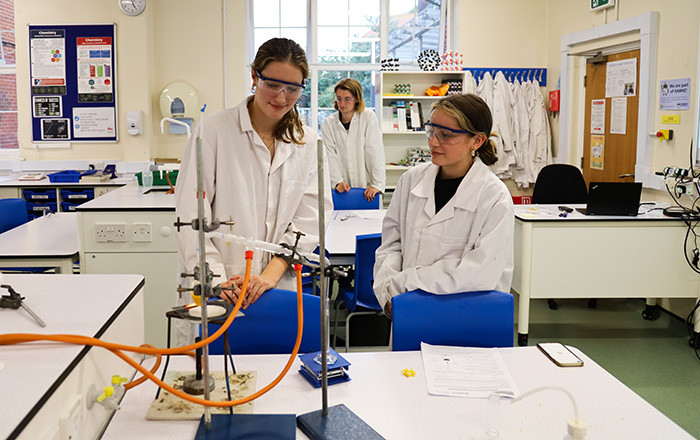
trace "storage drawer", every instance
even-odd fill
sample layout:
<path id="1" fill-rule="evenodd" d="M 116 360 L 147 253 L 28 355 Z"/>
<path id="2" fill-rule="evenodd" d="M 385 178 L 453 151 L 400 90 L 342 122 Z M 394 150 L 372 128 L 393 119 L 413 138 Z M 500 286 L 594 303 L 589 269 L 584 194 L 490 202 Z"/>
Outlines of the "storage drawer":
<path id="1" fill-rule="evenodd" d="M 55 189 L 48 188 L 50 189 L 22 189 L 24 199 L 28 201 L 36 201 L 41 203 L 46 202 L 52 201 L 56 201 L 56 193 Z"/>
<path id="2" fill-rule="evenodd" d="M 27 211 L 36 215 L 42 215 L 42 213 L 46 211 L 53 212 L 57 211 L 57 202 L 27 202 Z"/>
<path id="3" fill-rule="evenodd" d="M 64 212 L 74 212 L 76 207 L 80 205 L 83 202 L 76 202 L 64 201 L 62 202 L 61 203 L 61 211 Z"/>
<path id="4" fill-rule="evenodd" d="M 90 188 L 86 189 L 60 189 L 60 192 L 62 201 L 83 201 L 92 200 L 94 197 L 94 189 Z"/>

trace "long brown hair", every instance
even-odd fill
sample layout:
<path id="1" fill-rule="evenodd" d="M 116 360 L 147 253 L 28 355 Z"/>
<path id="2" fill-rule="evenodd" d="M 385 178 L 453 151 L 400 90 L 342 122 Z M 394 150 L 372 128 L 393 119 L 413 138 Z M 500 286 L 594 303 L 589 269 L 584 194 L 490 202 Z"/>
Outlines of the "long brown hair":
<path id="1" fill-rule="evenodd" d="M 457 121 L 461 129 L 477 134 L 483 134 L 486 138 L 483 144 L 476 151 L 476 153 L 484 164 L 491 165 L 495 163 L 498 159 L 496 152 L 496 146 L 494 142 L 490 137 L 496 135 L 491 132 L 493 123 L 492 115 L 488 106 L 480 97 L 472 94 L 454 94 L 440 100 L 431 106 L 433 110 L 439 109 L 446 112 Z"/>
<path id="2" fill-rule="evenodd" d="M 356 101 L 354 108 L 358 113 L 362 113 L 365 109 L 365 105 L 363 99 L 363 93 L 361 84 L 356 80 L 352 78 L 346 78 L 341 80 L 336 84 L 334 89 L 334 93 L 337 93 L 338 89 L 346 90 L 352 94 Z M 334 109 L 339 110 L 337 102 L 334 101 Z"/>
<path id="3" fill-rule="evenodd" d="M 301 71 L 304 81 L 309 77 L 309 68 L 305 52 L 297 43 L 292 40 L 285 38 L 272 38 L 261 45 L 257 52 L 251 67 L 255 72 L 261 72 L 270 62 L 282 62 L 290 64 L 298 68 Z M 292 109 L 286 113 L 282 119 L 278 122 L 272 134 L 275 139 L 285 142 L 292 142 L 296 144 L 302 144 L 303 133 L 303 124 L 295 103 Z"/>

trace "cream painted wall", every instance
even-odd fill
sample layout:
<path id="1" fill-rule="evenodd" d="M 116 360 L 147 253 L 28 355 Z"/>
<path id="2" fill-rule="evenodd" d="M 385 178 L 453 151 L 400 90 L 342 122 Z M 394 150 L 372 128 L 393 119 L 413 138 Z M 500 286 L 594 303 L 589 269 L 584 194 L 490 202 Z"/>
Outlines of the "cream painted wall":
<path id="1" fill-rule="evenodd" d="M 29 75 L 27 24 L 74 23 L 117 23 L 117 86 L 119 141 L 115 143 L 72 143 L 70 149 L 21 150 L 22 157 L 33 160 L 84 159 L 139 161 L 150 160 L 156 157 L 180 157 L 185 146 L 185 136 L 161 135 L 159 125 L 161 115 L 158 100 L 163 87 L 172 81 L 185 80 L 197 88 L 201 102 L 207 104 L 207 115 L 224 107 L 224 85 L 222 23 L 223 0 L 199 0 L 194 10 L 191 2 L 183 0 L 150 0 L 144 13 L 135 17 L 129 17 L 120 12 L 117 2 L 112 0 L 23 0 L 15 2 L 15 29 L 17 37 L 17 70 L 19 126 L 19 141 L 22 146 L 31 146 L 30 98 L 27 83 Z M 226 0 L 228 104 L 233 106 L 244 97 L 249 86 L 249 77 L 246 66 L 246 51 L 245 0 Z M 127 110 L 142 110 L 145 114 L 143 135 L 131 136 L 126 133 L 125 116 Z"/>

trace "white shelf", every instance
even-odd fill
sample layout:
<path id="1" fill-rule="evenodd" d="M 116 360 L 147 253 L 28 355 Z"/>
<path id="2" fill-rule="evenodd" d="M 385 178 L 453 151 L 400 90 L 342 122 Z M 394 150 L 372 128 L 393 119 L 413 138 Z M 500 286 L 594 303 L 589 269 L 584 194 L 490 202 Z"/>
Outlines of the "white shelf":
<path id="1" fill-rule="evenodd" d="M 436 100 L 445 97 L 449 95 L 438 96 L 416 95 L 394 96 L 388 96 L 382 95 L 382 100 L 392 100 L 390 101 L 397 100 Z"/>
<path id="2" fill-rule="evenodd" d="M 386 166 L 386 170 L 391 171 L 395 170 L 406 171 L 411 168 L 409 166 L 395 165 L 387 164 Z"/>

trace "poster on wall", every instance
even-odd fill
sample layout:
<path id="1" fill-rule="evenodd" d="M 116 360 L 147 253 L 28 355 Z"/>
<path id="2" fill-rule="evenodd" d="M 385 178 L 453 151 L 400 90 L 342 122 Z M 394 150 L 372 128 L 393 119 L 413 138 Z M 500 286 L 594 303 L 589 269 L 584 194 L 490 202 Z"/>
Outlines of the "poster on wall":
<path id="1" fill-rule="evenodd" d="M 111 50 L 112 39 L 108 37 L 81 37 L 77 39 L 77 50 L 78 98 L 79 102 L 110 102 L 113 100 L 112 80 L 112 74 L 113 68 L 111 60 Z"/>
<path id="2" fill-rule="evenodd" d="M 31 124 L 32 142 L 118 142 L 117 76 L 116 55 L 116 24 L 66 24 L 28 25 L 28 35 L 30 48 Z"/>
<path id="3" fill-rule="evenodd" d="M 604 160 L 605 140 L 605 136 L 601 135 L 591 135 L 590 169 L 604 170 Z"/>
<path id="4" fill-rule="evenodd" d="M 610 134 L 626 134 L 627 116 L 627 100 L 626 96 L 621 98 L 611 98 Z"/>
<path id="5" fill-rule="evenodd" d="M 593 134 L 605 134 L 605 99 L 593 99 L 591 102 L 591 128 L 590 132 Z"/>
<path id="6" fill-rule="evenodd" d="M 637 72 L 637 58 L 633 58 L 618 61 L 608 62 L 606 70 L 606 98 L 626 96 L 636 96 L 637 86 L 636 82 Z"/>
<path id="7" fill-rule="evenodd" d="M 64 54 L 65 54 L 65 31 L 62 29 L 40 29 L 36 30 L 30 30 L 30 55 L 31 60 L 30 67 L 31 90 L 33 95 L 43 95 L 66 94 L 66 70 Z"/>
<path id="8" fill-rule="evenodd" d="M 660 81 L 660 94 L 659 98 L 660 110 L 688 110 L 690 101 L 690 78 L 682 78 L 684 79 L 664 80 Z"/>
<path id="9" fill-rule="evenodd" d="M 110 107 L 99 107 L 77 108 L 73 108 L 73 123 L 74 137 L 79 138 L 106 138 L 113 137 L 115 132 L 115 124 L 114 109 Z"/>

